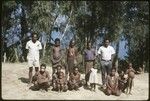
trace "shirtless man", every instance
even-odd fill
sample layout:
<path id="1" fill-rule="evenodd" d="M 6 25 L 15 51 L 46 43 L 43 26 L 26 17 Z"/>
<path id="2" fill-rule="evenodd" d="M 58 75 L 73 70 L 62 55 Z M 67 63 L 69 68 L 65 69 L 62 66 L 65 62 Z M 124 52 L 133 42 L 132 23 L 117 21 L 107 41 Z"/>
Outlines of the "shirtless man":
<path id="1" fill-rule="evenodd" d="M 50 76 L 48 72 L 47 70 L 46 72 L 46 65 L 45 64 L 41 64 L 40 69 L 40 71 L 33 76 L 34 83 L 37 88 L 40 89 L 48 91 L 48 87 L 50 86 L 49 81 L 50 83 Z"/>
<path id="2" fill-rule="evenodd" d="M 77 58 L 77 50 L 75 46 L 73 45 L 75 45 L 75 41 L 73 40 L 70 41 L 69 49 L 67 49 L 67 61 L 69 74 L 73 72 L 74 65 L 75 65 L 77 61 L 76 62 Z"/>
<path id="3" fill-rule="evenodd" d="M 60 39 L 56 38 L 55 40 L 55 44 L 52 50 L 53 53 L 51 54 L 54 56 L 51 57 L 52 65 L 52 74 L 54 74 L 57 68 L 56 69 L 57 65 L 61 65 L 61 61 L 62 57 L 60 46 Z"/>
<path id="4" fill-rule="evenodd" d="M 69 89 L 72 90 L 78 90 L 78 88 L 82 86 L 82 84 L 80 80 L 80 78 L 81 74 L 79 72 L 77 67 L 75 67 L 73 73 L 71 73 L 69 78 L 68 85 Z"/>
<path id="5" fill-rule="evenodd" d="M 114 74 L 116 73 L 116 69 L 114 67 L 113 69 L 112 67 L 111 72 L 107 77 L 106 82 L 106 95 L 111 95 L 112 94 L 113 95 L 120 96 L 121 93 L 120 92 L 118 88 L 118 77 Z"/>
<path id="6" fill-rule="evenodd" d="M 131 92 L 133 84 L 133 80 L 135 76 L 135 72 L 136 72 L 132 67 L 132 63 L 129 63 L 128 65 L 128 69 L 126 71 L 127 76 L 128 74 L 127 85 L 127 89 L 126 93 L 129 94 L 131 94 Z"/>

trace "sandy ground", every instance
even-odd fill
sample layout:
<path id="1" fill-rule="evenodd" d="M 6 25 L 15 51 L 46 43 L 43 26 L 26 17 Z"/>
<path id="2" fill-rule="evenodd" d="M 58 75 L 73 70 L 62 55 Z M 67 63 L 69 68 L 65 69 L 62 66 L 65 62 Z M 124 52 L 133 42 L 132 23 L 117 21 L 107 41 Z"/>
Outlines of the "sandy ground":
<path id="1" fill-rule="evenodd" d="M 108 96 L 106 95 L 99 89 L 100 87 L 101 86 L 97 85 L 97 91 L 95 92 L 85 89 L 82 87 L 78 90 L 80 91 L 69 91 L 60 93 L 53 91 L 49 90 L 49 91 L 44 93 L 39 91 L 35 91 L 31 90 L 27 87 L 28 73 L 27 63 L 2 63 L 2 94 L 2 98 L 5 99 L 27 100 L 29 99 L 34 100 L 38 99 L 45 100 L 146 100 L 148 99 L 149 91 L 149 77 L 148 73 L 145 73 L 140 75 L 136 75 L 135 79 L 134 80 L 134 85 L 132 95 L 127 95 L 123 93 L 118 97 L 112 95 Z M 101 84 L 101 75 L 102 74 L 98 73 L 99 84 Z M 47 69 L 50 73 L 51 71 L 51 67 L 48 66 Z M 84 75 L 82 75 L 82 78 L 84 78 Z"/>

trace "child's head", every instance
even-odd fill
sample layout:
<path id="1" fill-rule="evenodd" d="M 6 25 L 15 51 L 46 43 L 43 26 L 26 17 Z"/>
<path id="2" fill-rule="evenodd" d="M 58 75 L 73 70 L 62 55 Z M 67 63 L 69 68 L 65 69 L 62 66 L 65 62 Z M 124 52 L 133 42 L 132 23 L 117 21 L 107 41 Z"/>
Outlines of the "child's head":
<path id="1" fill-rule="evenodd" d="M 63 73 L 61 71 L 58 76 L 60 80 L 61 79 L 63 78 Z"/>
<path id="2" fill-rule="evenodd" d="M 78 74 L 77 73 L 79 72 L 78 67 L 74 67 L 74 73 Z"/>
<path id="3" fill-rule="evenodd" d="M 57 67 L 57 72 L 61 72 L 62 67 L 63 66 L 59 65 Z"/>
<path id="4" fill-rule="evenodd" d="M 116 68 L 112 68 L 111 71 L 111 75 L 114 76 L 115 76 L 116 70 Z"/>
<path id="5" fill-rule="evenodd" d="M 55 46 L 60 46 L 60 40 L 61 39 L 57 38 L 55 40 Z"/>
<path id="6" fill-rule="evenodd" d="M 46 65 L 45 64 L 41 64 L 40 69 L 40 71 L 44 72 L 46 68 Z"/>
<path id="7" fill-rule="evenodd" d="M 123 70 L 119 70 L 118 72 L 119 76 L 124 76 L 124 71 Z"/>
<path id="8" fill-rule="evenodd" d="M 73 47 L 75 45 L 75 41 L 73 40 L 71 40 L 70 43 L 70 47 Z"/>
<path id="9" fill-rule="evenodd" d="M 132 62 L 128 63 L 128 68 L 132 68 L 132 63 L 130 63 Z"/>

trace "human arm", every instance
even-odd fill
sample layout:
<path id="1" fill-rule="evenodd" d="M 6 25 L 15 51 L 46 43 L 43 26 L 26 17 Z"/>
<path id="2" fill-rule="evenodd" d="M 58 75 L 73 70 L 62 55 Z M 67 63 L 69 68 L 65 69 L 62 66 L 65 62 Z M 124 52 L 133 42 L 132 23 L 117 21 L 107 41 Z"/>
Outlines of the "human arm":
<path id="1" fill-rule="evenodd" d="M 111 86 L 109 84 L 109 79 L 110 79 L 108 75 L 106 78 L 106 85 L 108 89 L 112 90 Z"/>

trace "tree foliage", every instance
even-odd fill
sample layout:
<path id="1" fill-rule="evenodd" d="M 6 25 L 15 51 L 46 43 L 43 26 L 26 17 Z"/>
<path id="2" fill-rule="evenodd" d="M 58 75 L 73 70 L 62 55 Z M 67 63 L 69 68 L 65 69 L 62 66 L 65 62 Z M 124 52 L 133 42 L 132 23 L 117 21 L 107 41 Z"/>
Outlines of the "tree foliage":
<path id="1" fill-rule="evenodd" d="M 22 37 L 27 32 L 29 26 L 34 31 L 38 33 L 45 31 L 49 36 L 51 32 L 59 15 L 63 15 L 67 16 L 67 22 L 61 26 L 62 32 L 64 36 L 70 34 L 65 34 L 67 28 L 70 26 L 75 29 L 75 33 L 73 38 L 76 40 L 76 44 L 80 51 L 82 53 L 85 48 L 86 42 L 91 41 L 94 47 L 95 40 L 99 38 L 103 39 L 107 37 L 116 45 L 116 49 L 117 53 L 116 58 L 118 58 L 119 47 L 119 43 L 122 37 L 126 40 L 129 42 L 126 44 L 128 51 L 128 55 L 125 59 L 132 62 L 137 66 L 141 65 L 144 60 L 148 65 L 149 59 L 148 55 L 149 53 L 149 16 L 149 3 L 146 1 L 19 1 L 21 2 L 13 1 L 2 1 L 2 29 L 5 32 L 11 25 L 10 14 L 20 2 L 23 6 L 23 11 L 24 15 L 21 19 L 22 23 L 21 22 L 22 30 Z M 49 48 L 47 47 L 45 52 L 49 52 Z M 99 39 L 99 42 L 98 47 L 101 42 Z"/>

